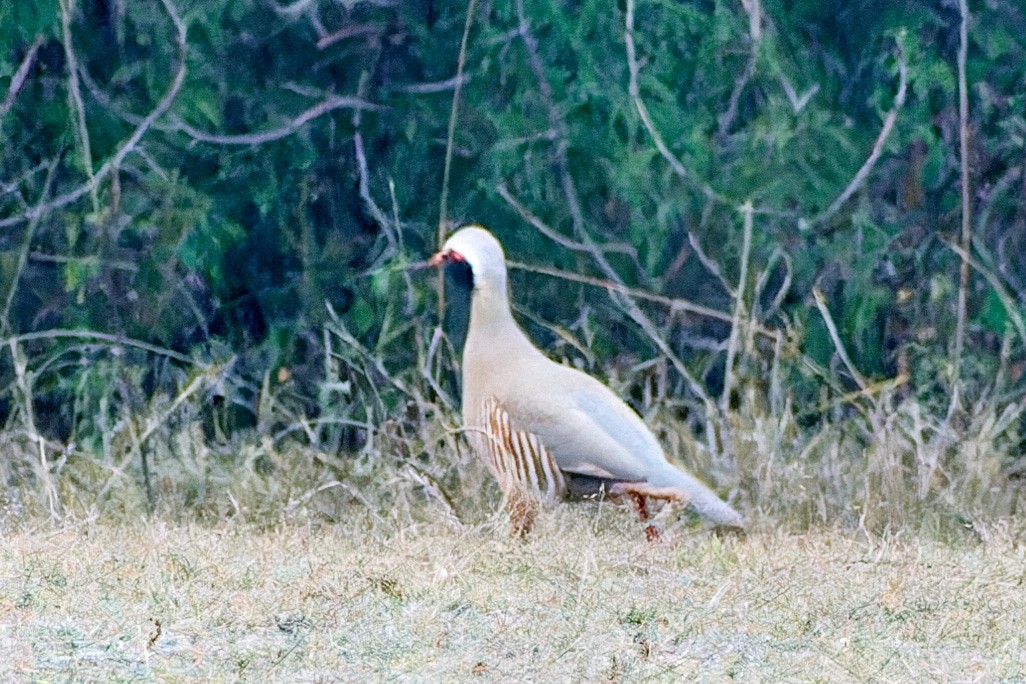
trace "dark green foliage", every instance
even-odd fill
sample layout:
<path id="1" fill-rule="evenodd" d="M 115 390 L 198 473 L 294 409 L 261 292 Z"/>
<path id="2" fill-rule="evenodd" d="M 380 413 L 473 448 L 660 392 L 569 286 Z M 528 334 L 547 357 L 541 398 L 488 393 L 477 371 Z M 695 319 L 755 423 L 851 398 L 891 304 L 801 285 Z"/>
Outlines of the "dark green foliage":
<path id="1" fill-rule="evenodd" d="M 83 0 L 68 4 L 84 130 L 72 92 L 58 1 L 0 5 L 0 103 L 27 56 L 29 73 L 0 120 L 0 306 L 4 306 L 0 412 L 8 430 L 26 424 L 25 383 L 14 355 L 22 353 L 33 380 L 34 432 L 88 454 L 111 453 L 103 437 L 117 421 L 182 393 L 197 373 L 222 374 L 192 398 L 210 440 L 250 427 L 340 451 L 359 449 L 368 436 L 345 421 L 392 421 L 414 390 L 444 406 L 456 396 L 450 347 L 431 345 L 435 275 L 409 268 L 435 248 L 443 162 L 465 4 L 433 0 L 419 2 L 228 0 L 171 4 L 188 30 L 182 89 L 114 170 L 105 167 L 168 91 L 180 64 L 174 24 L 164 4 Z M 517 2 L 480 2 L 472 25 L 453 153 L 448 219 L 486 223 L 502 239 L 512 260 L 608 279 L 612 276 L 588 252 L 561 248 L 523 219 L 503 192 L 573 242 L 594 240 L 623 284 L 732 313 L 742 258 L 742 205 L 752 201 L 754 228 L 744 300 L 759 324 L 788 334 L 777 362 L 805 427 L 829 425 L 836 396 L 855 389 L 810 293 L 819 286 L 854 364 L 871 382 L 909 375 L 904 392 L 941 411 L 951 394 L 950 341 L 955 329 L 960 218 L 957 3 L 777 0 L 758 2 L 639 0 L 634 15 L 639 94 L 669 152 L 687 172 L 682 178 L 659 150 L 629 91 L 631 72 L 624 43 L 626 3 L 526 1 L 522 23 Z M 969 293 L 969 338 L 962 371 L 962 400 L 1021 396 L 1024 340 L 1016 337 L 1026 299 L 1026 11 L 1013 0 L 971 4 L 968 66 L 974 257 L 989 276 L 972 275 Z M 526 326 L 557 355 L 615 377 L 639 408 L 667 400 L 699 431 L 703 407 L 687 382 L 664 364 L 635 367 L 661 354 L 651 337 L 602 289 L 514 270 L 513 289 Z M 714 399 L 723 390 L 730 319 L 674 312 L 649 301 L 641 309 Z M 731 408 L 756 412 L 743 387 L 767 395 L 775 352 L 768 338 L 756 336 L 738 360 Z M 867 176 L 846 202 L 833 206 L 871 154 L 889 112 L 898 108 L 896 124 Z M 103 333 L 154 345 L 147 351 L 45 333 L 65 329 Z M 94 189 L 31 218 L 33 209 L 84 186 L 88 167 L 104 174 Z M 300 121 L 298 116 L 335 96 L 356 98 L 374 107 L 330 106 Z M 296 421 L 326 419 L 314 431 L 295 430 Z M 907 96 L 897 103 L 902 68 L 907 68 Z M 757 45 L 748 11 L 761 11 Z"/>

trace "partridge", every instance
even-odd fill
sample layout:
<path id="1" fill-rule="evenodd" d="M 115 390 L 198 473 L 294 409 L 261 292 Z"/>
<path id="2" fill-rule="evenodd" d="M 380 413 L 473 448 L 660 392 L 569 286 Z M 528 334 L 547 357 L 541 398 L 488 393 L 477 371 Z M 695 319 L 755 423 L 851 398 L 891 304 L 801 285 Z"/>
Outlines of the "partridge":
<path id="1" fill-rule="evenodd" d="M 469 328 L 462 356 L 462 415 L 465 432 L 476 454 L 485 460 L 502 491 L 515 531 L 525 535 L 531 528 L 539 504 L 598 493 L 614 499 L 632 498 L 643 519 L 647 519 L 646 498 L 681 502 L 717 526 L 744 529 L 743 517 L 695 477 L 672 464 L 642 419 L 605 385 L 585 373 L 549 360 L 532 342 L 511 314 L 506 264 L 502 246 L 487 229 L 472 224 L 454 233 L 428 263 L 435 266 L 462 261 L 469 268 L 472 286 Z M 650 539 L 659 535 L 650 525 L 647 530 Z"/>

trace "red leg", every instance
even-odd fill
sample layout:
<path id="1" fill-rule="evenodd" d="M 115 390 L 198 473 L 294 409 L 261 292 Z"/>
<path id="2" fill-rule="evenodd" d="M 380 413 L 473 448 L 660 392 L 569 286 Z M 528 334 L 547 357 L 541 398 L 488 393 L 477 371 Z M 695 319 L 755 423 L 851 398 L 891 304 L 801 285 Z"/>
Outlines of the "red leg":
<path id="1" fill-rule="evenodd" d="M 631 497 L 639 514 L 640 518 L 644 521 L 650 520 L 650 515 L 648 511 L 645 497 L 637 492 L 631 492 Z M 648 524 L 645 529 L 646 538 L 648 542 L 653 542 L 661 540 L 661 536 L 658 529 L 653 524 Z"/>

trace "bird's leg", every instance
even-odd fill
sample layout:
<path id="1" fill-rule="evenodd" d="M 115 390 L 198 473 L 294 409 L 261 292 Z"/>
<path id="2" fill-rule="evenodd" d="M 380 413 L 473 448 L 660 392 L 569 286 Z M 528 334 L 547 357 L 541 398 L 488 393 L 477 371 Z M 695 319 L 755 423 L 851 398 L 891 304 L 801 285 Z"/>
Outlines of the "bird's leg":
<path id="1" fill-rule="evenodd" d="M 630 495 L 642 521 L 648 521 L 651 517 L 648 510 L 645 496 L 637 492 L 631 492 Z M 646 541 L 653 542 L 661 540 L 661 536 L 659 530 L 652 524 L 650 523 L 645 526 Z"/>
<path id="2" fill-rule="evenodd" d="M 512 535 L 523 539 L 532 531 L 537 515 L 538 502 L 535 498 L 514 485 L 508 492 L 506 504 L 512 527 Z"/>

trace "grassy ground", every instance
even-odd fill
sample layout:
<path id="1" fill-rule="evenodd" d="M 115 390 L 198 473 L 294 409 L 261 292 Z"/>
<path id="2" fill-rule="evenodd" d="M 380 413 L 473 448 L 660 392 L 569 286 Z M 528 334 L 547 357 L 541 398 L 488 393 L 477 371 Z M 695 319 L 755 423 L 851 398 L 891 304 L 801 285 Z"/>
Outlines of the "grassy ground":
<path id="1" fill-rule="evenodd" d="M 510 539 L 502 523 L 460 528 L 445 522 L 408 526 L 389 534 L 354 517 L 352 525 L 287 524 L 268 529 L 232 524 L 99 524 L 7 531 L 0 559 L 0 681 L 338 681 L 363 680 L 444 681 L 725 681 L 1026 681 L 1026 535 L 1016 526 L 993 524 L 944 543 L 900 535 L 873 539 L 847 533 L 754 533 L 746 539 L 721 538 L 679 525 L 660 543 L 648 545 L 633 519 L 612 506 L 576 505 L 544 513 L 534 536 L 524 544 Z"/>

